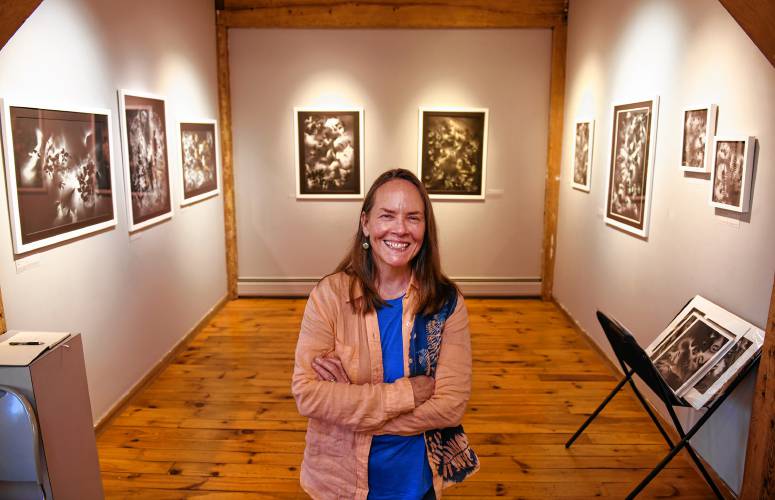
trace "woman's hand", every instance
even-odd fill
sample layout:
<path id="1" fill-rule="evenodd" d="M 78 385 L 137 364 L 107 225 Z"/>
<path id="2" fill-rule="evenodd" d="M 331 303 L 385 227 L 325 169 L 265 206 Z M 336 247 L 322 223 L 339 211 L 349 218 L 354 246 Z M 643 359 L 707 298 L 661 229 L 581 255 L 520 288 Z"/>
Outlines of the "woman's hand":
<path id="1" fill-rule="evenodd" d="M 417 376 L 409 378 L 412 388 L 414 397 L 415 407 L 416 407 L 428 400 L 433 395 L 435 388 L 435 379 L 427 376 Z"/>
<path id="2" fill-rule="evenodd" d="M 344 369 L 340 359 L 335 355 L 331 354 L 324 357 L 315 357 L 312 362 L 312 367 L 316 374 L 319 380 L 324 381 L 336 382 L 350 384 L 351 382 Z"/>

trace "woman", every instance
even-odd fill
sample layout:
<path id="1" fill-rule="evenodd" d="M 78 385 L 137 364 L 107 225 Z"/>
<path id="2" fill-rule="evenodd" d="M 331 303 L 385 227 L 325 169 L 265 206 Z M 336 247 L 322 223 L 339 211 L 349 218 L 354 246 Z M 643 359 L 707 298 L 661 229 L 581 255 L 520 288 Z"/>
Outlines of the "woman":
<path id="1" fill-rule="evenodd" d="M 461 481 L 478 469 L 478 462 L 460 425 L 470 393 L 471 357 L 467 312 L 463 299 L 452 282 L 441 271 L 434 216 L 427 192 L 415 175 L 405 169 L 388 170 L 375 181 L 365 198 L 352 248 L 334 273 L 321 280 L 312 292 L 306 308 L 297 345 L 292 387 L 300 413 L 309 418 L 301 480 L 302 486 L 313 498 L 400 499 L 415 500 L 440 497 L 442 487 Z"/>

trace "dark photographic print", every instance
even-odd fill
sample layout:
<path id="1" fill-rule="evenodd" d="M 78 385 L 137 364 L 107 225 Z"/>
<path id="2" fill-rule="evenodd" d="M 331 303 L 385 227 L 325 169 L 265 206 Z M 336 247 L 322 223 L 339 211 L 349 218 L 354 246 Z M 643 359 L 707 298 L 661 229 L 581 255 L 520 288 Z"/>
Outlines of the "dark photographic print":
<path id="1" fill-rule="evenodd" d="M 704 367 L 730 340 L 703 319 L 699 319 L 691 324 L 678 339 L 665 350 L 663 354 L 654 361 L 655 366 L 670 388 L 676 392 Z"/>
<path id="2" fill-rule="evenodd" d="M 116 224 L 113 191 L 110 140 L 110 112 L 105 110 L 68 111 L 9 105 L 4 110 L 5 153 L 9 204 L 11 209 L 15 253 L 19 254 L 112 226 Z"/>
<path id="3" fill-rule="evenodd" d="M 664 351 L 692 325 L 699 318 L 704 317 L 703 313 L 696 309 L 692 309 L 682 322 L 681 321 L 671 333 L 663 338 L 657 345 L 650 350 L 650 357 L 653 362 L 660 357 Z"/>
<path id="4" fill-rule="evenodd" d="M 125 176 L 127 187 L 127 199 L 130 216 L 129 230 L 134 231 L 168 218 L 172 215 L 165 107 L 164 99 L 134 93 L 120 92 L 120 102 L 122 109 L 123 145 Z"/>
<path id="5" fill-rule="evenodd" d="M 652 100 L 614 106 L 613 118 L 612 146 L 609 171 L 606 210 L 605 218 L 606 222 L 632 233 L 645 237 L 648 231 L 648 212 L 650 204 L 651 170 L 653 161 L 651 148 L 653 144 L 656 115 L 658 102 L 656 98 Z"/>
<path id="6" fill-rule="evenodd" d="M 706 374 L 706 375 L 694 385 L 694 389 L 699 392 L 704 394 L 724 373 L 728 369 L 744 354 L 753 343 L 749 340 L 745 338 L 741 338 Z"/>
<path id="7" fill-rule="evenodd" d="M 181 122 L 179 127 L 183 196 L 182 204 L 187 205 L 218 194 L 219 190 L 218 181 L 218 166 L 216 123 L 213 119 L 197 121 Z"/>
<path id="8" fill-rule="evenodd" d="M 297 198 L 363 198 L 363 162 L 361 141 L 362 137 L 363 113 L 361 109 L 317 110 L 296 108 L 295 114 L 296 142 Z"/>
<path id="9" fill-rule="evenodd" d="M 588 121 L 580 121 L 576 123 L 575 132 L 572 187 L 581 190 L 590 192 L 591 180 L 592 148 L 594 129 L 594 122 L 590 120 Z"/>
<path id="10" fill-rule="evenodd" d="M 441 199 L 485 199 L 487 122 L 488 109 L 438 109 L 420 108 L 420 127 L 419 176 L 432 198 Z"/>
<path id="11" fill-rule="evenodd" d="M 684 112 L 683 125 L 682 158 L 681 166 L 684 171 L 695 172 L 708 172 L 708 145 L 711 141 L 715 126 L 716 105 L 701 108 L 689 109 Z"/>
<path id="12" fill-rule="evenodd" d="M 751 168 L 754 139 L 750 138 L 731 139 L 723 138 L 717 138 L 715 142 L 712 178 L 711 206 L 739 212 L 744 212 L 748 210 L 751 173 Z"/>

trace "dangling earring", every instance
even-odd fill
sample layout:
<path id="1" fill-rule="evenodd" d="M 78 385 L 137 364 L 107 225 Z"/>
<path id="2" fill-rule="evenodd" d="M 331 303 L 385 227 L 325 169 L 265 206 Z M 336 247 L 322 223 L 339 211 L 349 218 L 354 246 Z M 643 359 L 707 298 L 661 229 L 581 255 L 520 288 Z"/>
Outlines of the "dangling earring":
<path id="1" fill-rule="evenodd" d="M 368 250 L 370 247 L 368 240 L 364 240 L 362 244 L 362 247 L 364 250 Z"/>

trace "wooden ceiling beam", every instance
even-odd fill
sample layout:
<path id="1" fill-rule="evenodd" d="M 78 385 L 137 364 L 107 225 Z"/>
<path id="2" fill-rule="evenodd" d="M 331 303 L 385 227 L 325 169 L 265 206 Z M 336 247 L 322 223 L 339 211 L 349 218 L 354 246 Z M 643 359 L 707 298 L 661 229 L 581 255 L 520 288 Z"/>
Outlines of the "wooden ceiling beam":
<path id="1" fill-rule="evenodd" d="M 719 1 L 738 23 L 769 61 L 771 65 L 775 66 L 775 2 L 771 0 L 721 0 Z"/>
<path id="2" fill-rule="evenodd" d="M 0 0 L 0 49 L 2 49 L 8 41 L 16 32 L 40 4 L 43 0 Z"/>
<path id="3" fill-rule="evenodd" d="M 432 29 L 473 28 L 477 29 L 494 28 L 550 28 L 564 23 L 566 4 L 565 0 L 548 0 L 532 2 L 525 0 L 513 1 L 493 0 L 477 2 L 457 0 L 447 0 L 442 2 L 397 0 L 333 1 L 304 2 L 297 0 L 274 1 L 270 0 L 225 0 L 225 9 L 219 12 L 218 22 L 227 28 L 370 29 Z"/>

